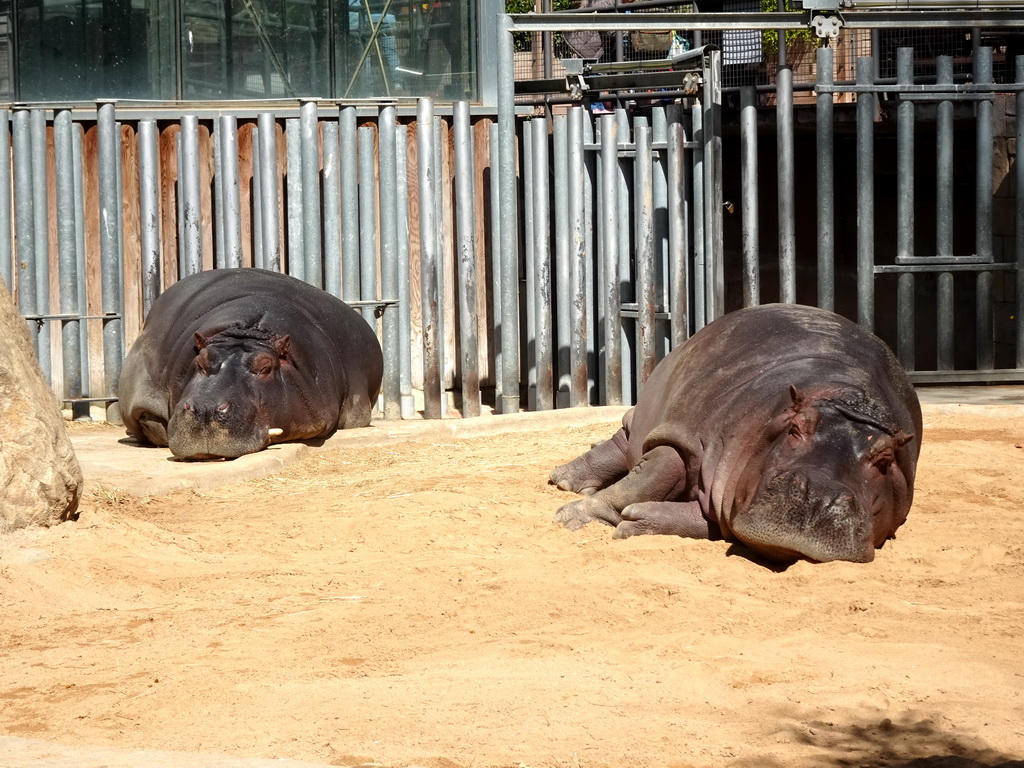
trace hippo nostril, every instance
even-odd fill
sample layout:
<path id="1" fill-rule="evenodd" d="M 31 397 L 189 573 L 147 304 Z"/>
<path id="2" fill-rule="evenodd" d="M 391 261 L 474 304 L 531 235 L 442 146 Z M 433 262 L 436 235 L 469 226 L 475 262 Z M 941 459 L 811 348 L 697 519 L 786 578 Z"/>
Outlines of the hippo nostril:
<path id="1" fill-rule="evenodd" d="M 230 409 L 230 403 L 226 402 L 221 404 L 217 408 L 217 413 L 223 413 Z"/>
<path id="2" fill-rule="evenodd" d="M 191 411 L 193 410 L 193 406 L 191 402 L 187 401 L 183 403 L 183 410 L 187 411 Z"/>

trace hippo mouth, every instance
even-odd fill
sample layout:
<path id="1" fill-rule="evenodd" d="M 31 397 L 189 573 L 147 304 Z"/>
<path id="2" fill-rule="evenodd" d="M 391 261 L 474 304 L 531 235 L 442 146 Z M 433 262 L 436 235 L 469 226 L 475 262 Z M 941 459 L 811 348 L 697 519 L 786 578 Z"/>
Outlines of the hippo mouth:
<path id="1" fill-rule="evenodd" d="M 736 515 L 731 526 L 736 537 L 752 549 L 773 560 L 790 562 L 803 558 L 819 562 L 842 560 L 856 562 L 871 562 L 874 558 L 873 534 L 870 514 L 850 489 L 834 482 L 814 483 L 802 472 L 786 472 L 775 476 L 762 484 L 749 507 Z"/>
<path id="2" fill-rule="evenodd" d="M 192 460 L 206 460 L 231 459 L 263 450 L 271 443 L 274 437 L 281 434 L 281 430 L 269 429 L 253 424 L 247 424 L 244 431 L 240 432 L 228 424 L 217 420 L 204 421 L 188 411 L 178 411 L 168 425 L 168 447 L 177 459 Z"/>

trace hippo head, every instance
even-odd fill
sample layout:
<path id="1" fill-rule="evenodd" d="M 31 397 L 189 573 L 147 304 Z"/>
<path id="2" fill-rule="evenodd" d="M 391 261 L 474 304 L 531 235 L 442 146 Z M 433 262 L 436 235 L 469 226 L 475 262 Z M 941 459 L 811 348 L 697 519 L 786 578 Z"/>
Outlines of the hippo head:
<path id="1" fill-rule="evenodd" d="M 873 560 L 875 547 L 880 547 L 905 520 L 911 502 L 913 477 L 903 473 L 912 471 L 913 461 L 899 460 L 913 436 L 901 431 L 889 409 L 856 389 L 847 387 L 805 394 L 791 387 L 792 405 L 772 423 L 771 447 L 746 484 L 749 501 L 741 499 L 731 526 L 738 540 L 772 560 L 787 561 L 803 558 L 821 562 L 836 560 L 867 562 Z"/>
<path id="2" fill-rule="evenodd" d="M 230 458 L 263 450 L 280 431 L 272 425 L 273 404 L 281 402 L 284 388 L 283 369 L 289 367 L 289 336 L 278 336 L 253 328 L 230 327 L 206 332 L 197 332 L 194 337 L 196 356 L 190 370 L 192 376 L 186 383 L 171 414 L 167 427 L 168 445 L 174 456 L 193 459 Z"/>

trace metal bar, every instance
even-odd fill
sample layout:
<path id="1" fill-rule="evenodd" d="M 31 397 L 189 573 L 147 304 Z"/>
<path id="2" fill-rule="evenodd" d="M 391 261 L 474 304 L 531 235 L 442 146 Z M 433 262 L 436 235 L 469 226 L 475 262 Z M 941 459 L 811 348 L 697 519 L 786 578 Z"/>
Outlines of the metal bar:
<path id="1" fill-rule="evenodd" d="M 693 212 L 694 232 L 693 239 L 694 247 L 692 295 L 694 303 L 694 332 L 698 331 L 710 321 L 707 304 L 706 277 L 706 247 L 708 235 L 706 223 L 706 198 L 703 106 L 699 102 L 694 104 L 691 117 L 694 137 L 699 145 L 693 152 Z"/>
<path id="2" fill-rule="evenodd" d="M 863 93 L 858 95 L 856 107 L 857 143 L 857 289 L 858 323 L 871 332 L 874 327 L 874 195 L 873 190 L 874 176 L 873 125 L 876 107 L 874 94 Z M 857 80 L 859 84 L 870 84 L 874 76 L 874 64 L 871 58 L 860 56 L 857 60 Z"/>
<path id="3" fill-rule="evenodd" d="M 36 274 L 36 308 L 48 311 L 50 307 L 50 278 L 49 215 L 47 165 L 47 130 L 45 109 L 33 109 L 30 113 L 32 139 L 31 143 L 33 184 L 31 190 L 34 212 L 36 258 L 35 262 Z M 53 377 L 49 328 L 45 326 L 39 329 L 37 340 L 38 361 L 46 379 L 52 381 Z"/>
<path id="4" fill-rule="evenodd" d="M 904 100 L 897 105 L 897 262 L 912 261 L 914 244 L 914 148 L 915 110 L 913 102 Z M 913 272 L 899 273 L 897 292 L 897 356 L 905 370 L 913 370 L 915 357 L 914 293 L 915 285 Z M 913 48 L 902 47 L 897 50 L 897 78 L 900 83 L 909 84 L 913 82 Z"/>
<path id="5" fill-rule="evenodd" d="M 355 106 L 341 108 L 339 113 L 341 194 L 342 296 L 345 301 L 354 301 L 360 298 L 360 233 L 358 169 L 357 125 L 357 115 Z"/>
<path id="6" fill-rule="evenodd" d="M 80 312 L 78 290 L 77 227 L 76 223 L 73 133 L 75 129 L 70 111 L 61 109 L 54 114 L 54 159 L 56 174 L 57 244 L 59 279 L 59 301 L 61 313 L 74 316 Z M 80 353 L 80 321 L 76 317 L 62 323 L 63 397 L 75 398 L 82 396 L 82 361 Z"/>
<path id="7" fill-rule="evenodd" d="M 529 122 L 520 122 L 522 147 L 523 203 L 523 213 L 525 288 L 526 339 L 524 343 L 528 352 L 524 364 L 527 380 L 527 409 L 532 411 L 537 409 L 536 308 L 537 296 L 534 250 L 535 243 L 533 181 L 534 164 L 533 159 L 533 145 L 534 133 Z"/>
<path id="8" fill-rule="evenodd" d="M 181 182 L 180 220 L 182 229 L 181 256 L 183 271 L 182 277 L 202 271 L 201 195 L 200 188 L 198 122 L 196 115 L 184 115 L 181 120 L 180 144 Z M 111 147 L 111 160 L 115 149 L 119 149 L 119 141 Z M 101 161 L 100 166 L 100 173 L 109 172 Z M 105 105 L 110 107 L 113 115 L 113 105 Z M 110 184 L 116 184 L 116 180 L 111 180 Z M 120 137 L 112 137 L 114 141 Z"/>
<path id="9" fill-rule="evenodd" d="M 708 271 L 708 317 L 713 320 L 725 313 L 725 275 L 723 233 L 722 145 L 721 114 L 721 52 L 714 48 L 708 53 L 704 89 L 704 151 L 705 191 L 710 196 L 706 209 L 709 231 L 705 254 Z"/>
<path id="10" fill-rule="evenodd" d="M 446 139 L 443 122 L 440 115 L 435 113 L 433 117 L 434 125 L 434 141 L 432 146 L 434 174 L 434 191 L 432 196 L 436 226 L 434 236 L 436 240 L 437 266 L 437 289 L 439 304 L 439 311 L 437 317 L 437 334 L 439 346 L 442 398 L 441 403 L 441 418 L 447 417 L 449 402 L 447 391 L 455 388 L 455 382 L 448 378 L 447 359 L 456 360 L 455 351 L 448 349 L 446 287 L 446 270 L 449 263 L 446 239 L 443 232 L 445 225 L 445 210 L 443 202 L 447 195 L 450 200 L 451 190 L 447 188 L 447 180 L 443 161 L 442 142 Z M 453 364 L 453 379 L 455 373 Z"/>
<path id="11" fill-rule="evenodd" d="M 339 137 L 339 123 L 335 120 L 325 120 L 322 127 L 323 135 L 323 168 L 322 181 L 323 193 L 323 263 L 324 289 L 338 298 L 342 298 L 341 279 L 341 180 Z"/>
<path id="12" fill-rule="evenodd" d="M 554 408 L 552 333 L 550 214 L 548 151 L 548 120 L 543 117 L 537 117 L 528 124 L 532 134 L 531 148 L 533 164 L 532 186 L 527 189 L 532 198 L 533 220 L 533 241 L 534 275 L 536 286 L 534 296 L 536 304 L 535 312 L 536 408 L 542 411 Z"/>
<path id="13" fill-rule="evenodd" d="M 396 148 L 396 112 L 394 106 L 385 106 L 380 111 L 378 122 L 379 165 L 380 181 L 378 189 L 380 216 L 380 253 L 382 292 L 384 296 L 399 296 L 400 279 L 398 248 L 399 230 L 397 225 L 398 187 Z M 385 420 L 401 419 L 399 331 L 400 314 L 394 309 L 388 309 L 382 315 L 382 345 L 384 357 L 383 402 L 383 413 Z"/>
<path id="14" fill-rule="evenodd" d="M 238 140 L 237 119 L 229 114 L 219 117 L 219 127 L 221 154 L 221 170 L 223 177 L 221 185 L 221 191 L 223 195 L 223 218 L 220 223 L 223 231 L 225 265 L 230 268 L 240 268 L 242 264 L 241 210 L 240 199 L 238 155 Z"/>
<path id="15" fill-rule="evenodd" d="M 435 176 L 437 172 L 435 165 L 433 147 L 435 141 L 434 128 L 433 101 L 427 97 L 418 100 L 417 127 L 418 182 L 420 205 L 420 266 L 424 379 L 424 416 L 428 419 L 438 419 L 442 418 L 441 363 L 440 339 L 438 333 L 439 297 L 437 280 L 439 256 L 437 245 L 437 225 L 435 211 Z"/>
<path id="16" fill-rule="evenodd" d="M 934 384 L 947 383 L 956 384 L 977 383 L 981 384 L 1010 383 L 1024 383 L 1024 372 L 1018 369 L 995 369 L 984 371 L 959 370 L 949 371 L 926 371 L 908 372 L 909 379 L 916 384 Z"/>
<path id="17" fill-rule="evenodd" d="M 495 412 L 500 412 L 502 397 L 502 381 L 504 369 L 501 350 L 501 326 L 502 312 L 501 307 L 503 278 L 501 264 L 501 182 L 499 178 L 500 162 L 498 122 L 494 121 L 489 128 L 490 154 L 490 177 L 491 222 L 490 241 L 491 271 L 492 279 L 490 288 L 492 316 L 491 330 Z"/>
<path id="18" fill-rule="evenodd" d="M 32 193 L 33 181 L 30 114 L 28 110 L 16 109 L 13 114 L 13 145 L 11 153 L 14 165 L 15 215 L 16 269 L 18 309 L 22 315 L 37 313 L 36 280 L 36 241 L 35 212 Z M 29 321 L 28 328 L 34 349 L 38 344 L 38 325 Z M 40 307 L 43 312 L 48 308 Z M 11 285 L 12 292 L 16 286 Z"/>
<path id="19" fill-rule="evenodd" d="M 73 155 L 75 215 L 75 250 L 76 266 L 79 277 L 77 289 L 79 311 L 88 306 L 86 280 L 81 277 L 87 273 L 85 241 L 85 203 L 83 161 L 83 132 L 79 130 L 72 132 L 72 149 Z M 79 331 L 80 345 L 79 356 L 83 370 L 82 395 L 87 396 L 91 393 L 92 385 L 90 378 L 85 372 L 88 368 L 89 354 L 89 334 Z M 81 411 L 72 404 L 73 418 L 90 416 L 87 406 Z"/>
<path id="20" fill-rule="evenodd" d="M 286 164 L 287 235 L 286 256 L 288 274 L 305 281 L 304 240 L 305 230 L 303 212 L 302 143 L 302 126 L 299 118 L 290 118 L 285 120 Z"/>
<path id="21" fill-rule="evenodd" d="M 213 179 L 214 185 L 213 193 L 214 219 L 217 223 L 214 227 L 214 268 L 224 268 L 226 264 L 224 228 L 218 224 L 224 220 L 224 175 L 222 167 L 224 150 L 222 145 L 224 132 L 221 128 L 220 117 L 214 123 L 213 147 L 214 163 Z"/>
<path id="22" fill-rule="evenodd" d="M 115 393 L 123 357 L 122 296 L 120 270 L 120 244 L 119 240 L 121 213 L 119 205 L 119 182 L 117 158 L 120 153 L 120 134 L 115 118 L 115 109 L 112 103 L 100 104 L 98 111 L 98 133 L 99 201 L 101 214 L 100 230 L 101 292 L 101 311 L 112 316 L 103 325 L 104 388 L 106 393 Z M 188 203 L 198 201 L 198 165 L 193 164 L 196 198 L 186 197 L 184 204 L 188 216 Z M 110 404 L 107 411 L 107 420 L 116 423 L 121 420 L 116 404 Z M 197 133 L 197 123 L 190 122 L 191 131 L 186 130 L 186 118 L 182 119 L 182 132 L 195 137 Z M 192 138 L 185 136 L 183 147 L 191 143 Z M 198 231 L 198 209 L 193 216 Z"/>
<path id="23" fill-rule="evenodd" d="M 597 178 L 596 155 L 584 151 L 583 160 L 584 240 L 585 268 L 583 274 L 585 297 L 587 380 L 587 403 L 598 404 L 600 396 L 598 384 L 599 373 L 598 356 L 596 290 L 598 257 L 595 241 L 594 209 L 595 201 L 594 186 L 599 183 Z M 590 108 L 583 108 L 583 148 L 594 145 L 594 123 Z"/>
<path id="24" fill-rule="evenodd" d="M 954 116 L 952 100 L 946 99 L 936 105 L 936 252 L 940 258 L 951 258 L 953 254 L 953 210 Z M 951 272 L 942 272 L 937 276 L 936 338 L 937 368 L 942 371 L 953 370 L 954 340 L 954 280 Z M 936 61 L 936 84 L 946 85 L 953 82 L 953 61 L 952 56 L 937 56 Z"/>
<path id="25" fill-rule="evenodd" d="M 155 120 L 141 120 L 138 126 L 140 223 L 143 317 L 148 316 L 149 311 L 160 292 L 161 282 L 160 177 L 158 135 L 158 128 Z"/>
<path id="26" fill-rule="evenodd" d="M 410 267 L 410 258 L 408 236 L 408 208 L 409 194 L 406 125 L 396 125 L 395 132 L 396 184 L 397 191 L 396 226 L 397 232 L 399 340 L 400 384 L 399 386 L 401 413 L 403 419 L 415 417 L 415 407 L 412 393 Z"/>
<path id="27" fill-rule="evenodd" d="M 572 386 L 572 315 L 570 309 L 572 302 L 572 256 L 571 229 L 569 219 L 569 187 L 571 183 L 568 166 L 568 142 L 567 113 L 553 116 L 554 182 L 555 278 L 556 348 L 555 354 L 557 379 L 556 388 L 556 408 L 570 405 Z"/>
<path id="28" fill-rule="evenodd" d="M 476 219 L 472 127 L 469 103 L 465 100 L 454 104 L 455 194 L 456 223 L 458 246 L 458 281 L 462 367 L 462 412 L 464 417 L 475 417 L 481 414 L 480 385 L 478 363 L 478 332 L 476 246 Z"/>
<path id="29" fill-rule="evenodd" d="M 689 337 L 689 322 L 688 265 L 690 250 L 689 226 L 687 218 L 689 185 L 687 180 L 686 159 L 685 112 L 681 105 L 674 104 L 669 107 L 668 114 L 669 120 L 667 141 L 669 198 L 668 203 L 670 286 L 669 305 L 671 309 L 670 327 L 671 331 L 670 344 L 672 349 L 677 348 Z"/>
<path id="30" fill-rule="evenodd" d="M 835 224 L 834 201 L 834 107 L 832 95 L 819 91 L 816 102 L 817 218 L 817 301 L 819 307 L 831 311 L 835 310 L 835 245 L 834 228 Z M 831 85 L 834 81 L 833 66 L 833 50 L 825 46 L 816 50 L 816 70 L 818 87 Z"/>
<path id="31" fill-rule="evenodd" d="M 282 252 L 280 234 L 280 222 L 279 177 L 277 155 L 277 124 L 273 113 L 261 112 L 258 117 L 259 163 L 260 167 L 260 215 L 263 257 L 266 269 L 273 271 L 282 271 Z"/>
<path id="32" fill-rule="evenodd" d="M 796 303 L 795 206 L 795 178 L 793 104 L 793 75 L 791 67 L 785 66 L 778 69 L 776 110 L 777 116 L 777 138 L 778 236 L 780 301 L 784 303 Z M 780 33 L 780 40 L 784 39 L 784 33 Z"/>
<path id="33" fill-rule="evenodd" d="M 571 333 L 569 341 L 570 369 L 569 404 L 573 407 L 588 404 L 587 383 L 586 251 L 584 239 L 585 209 L 584 192 L 583 107 L 572 107 L 568 114 L 566 141 L 567 153 L 567 199 L 569 234 L 569 304 L 567 308 L 571 324 Z"/>
<path id="34" fill-rule="evenodd" d="M 993 252 L 992 204 L 993 182 L 993 103 L 982 100 L 976 108 L 976 253 L 991 260 Z M 994 368 L 993 303 L 993 274 L 988 271 L 978 272 L 976 280 L 977 363 L 978 370 L 990 370 Z M 980 47 L 974 62 L 974 83 L 992 85 L 992 48 Z"/>
<path id="35" fill-rule="evenodd" d="M 516 216 L 514 65 L 514 51 L 509 16 L 502 16 L 498 38 L 498 125 L 500 229 L 501 233 L 502 299 L 501 343 L 502 351 L 502 414 L 519 412 L 519 384 L 520 380 L 518 298 L 518 252 Z"/>
<path id="36" fill-rule="evenodd" d="M 9 109 L 0 109 L 0 146 L 5 151 L 0 151 L 0 275 L 9 291 L 14 292 L 13 277 L 13 269 L 11 205 L 11 186 L 10 119 L 11 115 Z"/>
<path id="37" fill-rule="evenodd" d="M 364 301 L 375 299 L 377 292 L 377 238 L 376 225 L 377 219 L 375 173 L 375 143 L 374 128 L 370 126 L 361 126 L 358 130 L 359 227 L 360 237 L 360 299 Z M 371 328 L 376 328 L 376 318 L 371 307 L 363 307 L 362 312 L 364 318 Z"/>
<path id="38" fill-rule="evenodd" d="M 1024 370 L 1024 159 L 1021 154 L 1024 143 L 1024 91 L 1017 93 L 1015 106 L 1017 158 L 1015 164 L 1015 188 L 1017 192 L 1015 199 L 1015 250 L 1017 269 L 1015 298 L 1016 302 L 1016 367 Z M 1024 55 L 1018 55 L 1015 60 L 1015 72 L 1017 84 L 1024 83 Z M 4 178 L 0 171 L 0 179 Z"/>
<path id="39" fill-rule="evenodd" d="M 656 365 L 654 338 L 655 305 L 653 265 L 654 255 L 652 168 L 651 130 L 642 119 L 638 117 L 634 129 L 636 160 L 634 168 L 634 182 L 636 193 L 635 233 L 636 243 L 636 301 L 639 313 L 637 326 L 638 342 L 638 378 L 640 391 Z"/>
<path id="40" fill-rule="evenodd" d="M 605 405 L 620 405 L 622 401 L 622 361 L 621 342 L 622 324 L 619 312 L 621 297 L 619 274 L 618 186 L 619 174 L 618 145 L 618 127 L 614 114 L 605 114 L 600 117 L 601 141 L 601 195 L 603 216 L 600 231 L 602 236 L 604 267 L 604 284 L 601 289 L 604 299 L 603 333 L 604 349 L 604 379 Z"/>
<path id="41" fill-rule="evenodd" d="M 890 265 L 875 265 L 872 270 L 876 274 L 907 273 L 968 272 L 980 273 L 996 271 L 1017 270 L 1017 265 L 1011 262 L 977 263 L 957 262 L 939 266 L 933 265 L 902 265 L 898 264 Z"/>
<path id="42" fill-rule="evenodd" d="M 617 277 L 619 288 L 619 301 L 634 299 L 634 284 L 632 270 L 633 253 L 632 248 L 632 209 L 631 194 L 633 183 L 631 171 L 632 161 L 626 158 L 632 147 L 629 117 L 626 109 L 618 108 L 615 113 L 619 152 L 618 171 L 616 175 L 617 201 L 617 216 L 616 225 L 618 234 Z M 613 322 L 617 323 L 620 330 L 620 355 L 622 396 L 625 404 L 634 404 L 636 397 L 636 391 L 634 371 L 634 355 L 636 339 L 633 331 L 634 323 L 622 323 L 621 316 L 616 316 Z M 607 311 L 613 311 L 611 305 Z"/>
<path id="43" fill-rule="evenodd" d="M 302 238 L 303 278 L 306 282 L 319 288 L 323 288 L 323 259 L 321 233 L 321 203 L 319 169 L 320 164 L 319 127 L 317 103 L 314 99 L 301 104 L 300 133 L 302 212 L 303 231 Z"/>
<path id="44" fill-rule="evenodd" d="M 759 265 L 759 231 L 757 133 L 757 115 L 756 94 L 753 86 L 743 86 L 740 91 L 741 104 L 740 113 L 741 187 L 743 274 L 743 307 L 755 306 L 760 303 Z"/>
<path id="45" fill-rule="evenodd" d="M 668 196 L 667 151 L 661 152 L 653 151 L 655 146 L 667 147 L 667 127 L 666 107 L 656 106 L 651 109 L 652 183 L 652 195 L 654 216 L 653 223 L 654 265 L 654 288 L 656 300 L 664 306 L 669 306 L 668 283 L 669 268 L 668 225 Z M 661 359 L 669 350 L 670 327 L 665 323 L 660 321 L 655 324 L 654 333 L 656 359 Z M 588 290 L 588 297 L 592 295 L 592 291 Z"/>

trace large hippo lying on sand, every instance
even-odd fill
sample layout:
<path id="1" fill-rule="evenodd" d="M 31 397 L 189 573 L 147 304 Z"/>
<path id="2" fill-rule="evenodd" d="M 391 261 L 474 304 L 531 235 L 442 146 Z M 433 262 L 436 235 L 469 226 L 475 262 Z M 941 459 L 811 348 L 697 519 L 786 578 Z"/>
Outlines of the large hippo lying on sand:
<path id="1" fill-rule="evenodd" d="M 911 383 L 887 346 L 878 338 L 836 314 L 805 306 L 771 305 L 740 310 L 716 320 L 659 363 L 616 435 L 551 473 L 552 484 L 588 496 L 561 507 L 555 519 L 573 530 L 595 519 L 616 527 L 616 539 L 641 534 L 666 534 L 740 542 L 768 559 L 786 562 L 798 559 L 867 562 L 908 517 L 922 430 L 920 405 Z"/>
<path id="2" fill-rule="evenodd" d="M 337 429 L 367 426 L 382 382 L 382 351 L 373 330 L 356 311 L 326 292 L 289 276 L 257 269 L 219 269 L 186 277 L 166 290 L 152 306 L 143 330 L 124 360 L 118 391 L 122 417 L 129 434 L 144 442 L 167 447 L 181 458 L 235 457 L 261 450 L 271 443 L 327 436 Z"/>

